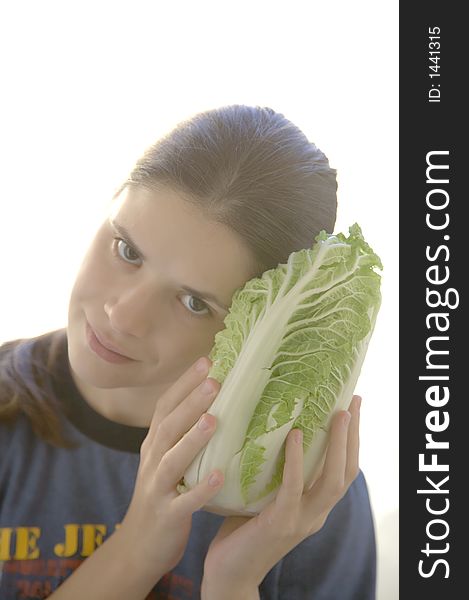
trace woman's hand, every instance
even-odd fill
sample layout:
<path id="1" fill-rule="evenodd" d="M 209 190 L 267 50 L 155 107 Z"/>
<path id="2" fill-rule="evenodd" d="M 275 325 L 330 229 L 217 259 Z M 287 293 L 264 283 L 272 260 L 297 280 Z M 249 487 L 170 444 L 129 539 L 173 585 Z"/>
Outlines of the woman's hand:
<path id="1" fill-rule="evenodd" d="M 132 500 L 119 531 L 128 541 L 138 563 L 153 570 L 158 579 L 176 565 L 184 553 L 191 527 L 192 513 L 199 509 L 213 498 L 222 486 L 223 476 L 220 470 L 212 473 L 190 491 L 180 495 L 176 488 L 186 469 L 201 449 L 207 444 L 215 429 L 215 417 L 206 413 L 219 390 L 220 384 L 215 380 L 206 378 L 210 365 L 209 359 L 204 357 L 198 361 L 159 399 L 148 434 L 141 447 L 141 457 Z"/>
<path id="2" fill-rule="evenodd" d="M 146 598 L 159 579 L 176 565 L 182 556 L 190 533 L 192 513 L 211 500 L 219 490 L 223 482 L 222 472 L 215 472 L 190 491 L 181 495 L 177 492 L 176 487 L 184 472 L 200 450 L 207 444 L 215 429 L 215 418 L 205 413 L 212 403 L 221 385 L 214 380 L 206 378 L 211 362 L 204 357 L 189 369 L 158 401 L 149 431 L 141 447 L 141 457 L 132 499 L 121 525 L 51 596 L 55 600 L 124 600 Z"/>
<path id="3" fill-rule="evenodd" d="M 354 396 L 348 411 L 338 411 L 332 422 L 329 444 L 322 473 L 309 489 L 304 490 L 303 471 L 303 452 L 301 432 L 297 430 L 291 431 L 287 439 L 285 464 L 282 484 L 275 499 L 259 514 L 253 518 L 239 517 L 227 517 L 210 546 L 205 560 L 202 593 L 204 600 L 222 597 L 229 600 L 228 590 L 233 590 L 233 597 L 247 599 L 258 598 L 258 587 L 271 568 L 304 539 L 320 530 L 324 524 L 330 511 L 343 496 L 358 473 L 360 396 Z"/>

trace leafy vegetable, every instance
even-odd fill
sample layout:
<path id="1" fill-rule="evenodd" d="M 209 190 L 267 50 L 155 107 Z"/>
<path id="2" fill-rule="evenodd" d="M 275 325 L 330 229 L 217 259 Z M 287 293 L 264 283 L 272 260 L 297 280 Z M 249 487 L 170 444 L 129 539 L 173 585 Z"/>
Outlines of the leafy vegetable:
<path id="1" fill-rule="evenodd" d="M 181 492 L 191 488 L 216 467 L 225 473 L 225 485 L 206 509 L 223 514 L 255 514 L 272 500 L 282 479 L 285 437 L 293 427 L 303 431 L 305 481 L 307 485 L 313 481 L 322 464 L 326 445 L 329 422 L 335 411 L 348 407 L 360 372 L 380 304 L 380 276 L 373 268 L 382 268 L 381 261 L 365 241 L 359 226 L 355 224 L 349 230 L 349 235 L 320 233 L 313 247 L 292 253 L 287 262 L 247 282 L 245 286 L 235 292 L 224 329 L 217 333 L 210 357 L 213 362 L 209 375 L 223 384 L 210 410 L 217 418 L 217 430 L 205 449 L 199 453 L 185 474 Z"/>

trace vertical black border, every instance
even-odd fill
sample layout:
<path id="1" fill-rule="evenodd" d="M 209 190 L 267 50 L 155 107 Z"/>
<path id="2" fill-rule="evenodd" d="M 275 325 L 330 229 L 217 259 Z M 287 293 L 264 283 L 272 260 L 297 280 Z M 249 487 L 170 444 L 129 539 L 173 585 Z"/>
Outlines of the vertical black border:
<path id="1" fill-rule="evenodd" d="M 399 52 L 400 94 L 400 209 L 399 256 L 400 282 L 400 532 L 400 597 L 434 599 L 463 597 L 468 567 L 463 566 L 467 517 L 462 511 L 467 505 L 464 478 L 469 469 L 464 464 L 469 453 L 462 443 L 469 435 L 463 430 L 466 405 L 469 401 L 465 375 L 469 373 L 467 286 L 469 275 L 469 256 L 466 209 L 469 199 L 463 182 L 469 167 L 467 142 L 463 144 L 463 136 L 467 137 L 469 110 L 463 110 L 466 83 L 467 27 L 460 4 L 429 1 L 419 5 L 400 2 L 400 48 Z M 431 385 L 448 386 L 450 396 L 447 404 L 438 408 L 440 422 L 449 417 L 449 427 L 432 436 L 436 440 L 449 442 L 449 449 L 425 450 L 426 434 L 430 433 L 426 420 L 434 408 L 427 403 L 426 392 Z M 434 155 L 433 162 L 448 165 L 448 184 L 433 184 L 426 182 L 427 152 L 448 151 L 447 155 Z M 434 340 L 431 347 L 449 351 L 447 355 L 439 355 L 432 363 L 448 364 L 449 369 L 427 369 L 428 337 L 447 336 L 448 340 Z M 444 210 L 434 211 L 427 206 L 427 194 L 432 188 L 446 190 L 450 202 Z M 449 304 L 460 303 L 453 308 L 441 306 L 432 309 L 428 304 L 427 289 L 438 290 L 443 297 L 450 288 L 457 291 L 449 293 Z M 423 452 L 428 463 L 435 452 L 438 463 L 450 465 L 448 472 L 424 472 L 419 470 L 419 455 Z M 437 264 L 439 277 L 449 274 L 448 282 L 439 284 L 429 283 L 427 269 Z M 446 212 L 450 223 L 442 230 L 431 230 L 426 221 L 428 213 L 443 224 Z M 450 325 L 447 331 L 436 331 L 436 319 L 428 319 L 428 315 L 435 312 L 446 313 L 438 323 Z M 416 493 L 420 489 L 434 489 L 426 479 L 427 475 L 444 493 Z M 418 380 L 423 375 L 449 375 L 449 381 Z M 449 508 L 443 515 L 429 514 L 427 507 L 427 498 L 431 509 Z M 441 95 L 438 102 L 429 101 L 429 90 L 439 90 Z M 440 28 L 439 40 L 430 40 L 430 29 Z M 438 70 L 432 70 L 431 56 L 439 56 Z M 433 170 L 434 175 L 444 180 L 444 171 Z M 427 536 L 428 530 L 435 536 L 446 536 L 434 541 Z M 436 192 L 432 198 L 444 200 L 444 194 Z M 430 41 L 440 41 L 440 46 L 430 47 Z M 440 54 L 430 55 L 429 51 L 439 48 Z M 423 551 L 428 543 L 431 550 L 428 556 Z M 447 524 L 432 522 L 434 518 L 444 520 Z M 438 91 L 432 91 L 430 95 L 438 100 Z M 439 484 L 449 474 L 448 482 Z M 426 576 L 419 574 L 419 564 Z M 430 73 L 440 73 L 432 78 Z"/>

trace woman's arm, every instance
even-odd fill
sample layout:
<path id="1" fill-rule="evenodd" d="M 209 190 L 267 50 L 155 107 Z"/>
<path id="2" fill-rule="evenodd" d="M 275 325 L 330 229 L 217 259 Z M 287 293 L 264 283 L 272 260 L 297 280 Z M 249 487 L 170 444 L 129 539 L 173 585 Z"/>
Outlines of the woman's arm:
<path id="1" fill-rule="evenodd" d="M 142 445 L 139 467 L 132 499 L 120 528 L 99 547 L 50 597 L 54 600 L 137 600 L 145 598 L 156 583 L 180 561 L 186 547 L 192 524 L 192 514 L 212 499 L 218 492 L 223 482 L 222 472 L 215 471 L 190 491 L 181 495 L 176 488 L 186 469 L 214 433 L 216 423 L 215 416 L 206 414 L 221 385 L 213 379 L 206 379 L 211 362 L 204 357 L 190 368 L 158 401 L 149 431 Z"/>
<path id="2" fill-rule="evenodd" d="M 95 600 L 142 600 L 146 598 L 156 583 L 165 574 L 155 568 L 151 568 L 137 558 L 138 553 L 133 553 L 124 532 L 118 529 L 50 596 L 54 600 Z"/>

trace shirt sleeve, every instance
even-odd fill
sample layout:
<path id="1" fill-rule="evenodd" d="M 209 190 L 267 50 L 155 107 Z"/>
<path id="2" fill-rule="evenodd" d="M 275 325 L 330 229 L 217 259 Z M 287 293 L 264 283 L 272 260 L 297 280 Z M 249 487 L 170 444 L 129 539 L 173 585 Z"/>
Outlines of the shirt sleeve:
<path id="1" fill-rule="evenodd" d="M 376 548 L 374 526 L 367 488 L 363 473 L 360 472 L 346 494 L 330 513 L 326 522 L 321 530 L 308 538 L 295 548 L 267 574 L 260 588 L 261 600 L 376 600 Z"/>

